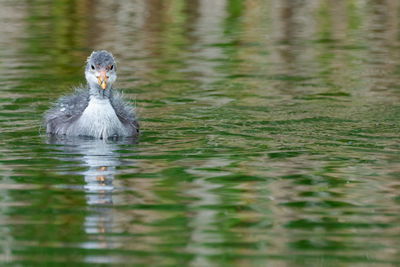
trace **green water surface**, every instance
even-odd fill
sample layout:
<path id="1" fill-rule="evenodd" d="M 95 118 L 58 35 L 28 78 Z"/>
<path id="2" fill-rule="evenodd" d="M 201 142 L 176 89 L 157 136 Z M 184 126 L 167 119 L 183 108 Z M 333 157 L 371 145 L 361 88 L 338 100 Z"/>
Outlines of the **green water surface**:
<path id="1" fill-rule="evenodd" d="M 132 1 L 0 0 L 0 264 L 12 266 L 71 266 L 112 264 L 120 266 L 400 266 L 400 2 L 396 0 L 346 0 L 342 1 L 320 0 L 204 0 Z M 138 142 L 93 140 L 78 138 L 49 138 L 43 127 L 43 114 L 58 97 L 71 93 L 74 87 L 85 83 L 83 72 L 86 59 L 94 49 L 108 49 L 117 58 L 118 78 L 116 85 L 137 108 L 142 134 Z"/>

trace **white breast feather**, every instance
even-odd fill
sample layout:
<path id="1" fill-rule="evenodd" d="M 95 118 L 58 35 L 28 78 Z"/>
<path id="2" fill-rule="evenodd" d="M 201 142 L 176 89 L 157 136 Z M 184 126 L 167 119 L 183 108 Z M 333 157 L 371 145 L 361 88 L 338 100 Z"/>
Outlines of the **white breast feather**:
<path id="1" fill-rule="evenodd" d="M 111 136 L 115 135 L 122 136 L 127 135 L 127 130 L 118 118 L 109 100 L 107 99 L 100 99 L 95 97 L 91 97 L 87 107 L 84 111 L 81 116 L 75 124 L 67 131 L 70 131 L 76 135 L 92 136 L 105 139 Z"/>

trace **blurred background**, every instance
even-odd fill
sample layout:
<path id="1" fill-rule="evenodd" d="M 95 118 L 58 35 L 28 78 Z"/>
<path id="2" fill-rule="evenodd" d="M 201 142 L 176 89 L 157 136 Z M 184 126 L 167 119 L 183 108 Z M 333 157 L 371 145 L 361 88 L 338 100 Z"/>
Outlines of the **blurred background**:
<path id="1" fill-rule="evenodd" d="M 103 264 L 165 266 L 400 266 L 400 121 L 400 2 L 396 0 L 138 0 L 129 1 L 0 0 L 0 236 L 0 261 L 6 266 L 74 264 L 83 265 Z M 84 85 L 84 63 L 92 50 L 105 49 L 113 53 L 117 61 L 118 78 L 116 86 L 137 109 L 142 133 L 137 143 L 47 137 L 43 126 L 43 114 L 59 96 L 73 93 L 73 87 Z"/>

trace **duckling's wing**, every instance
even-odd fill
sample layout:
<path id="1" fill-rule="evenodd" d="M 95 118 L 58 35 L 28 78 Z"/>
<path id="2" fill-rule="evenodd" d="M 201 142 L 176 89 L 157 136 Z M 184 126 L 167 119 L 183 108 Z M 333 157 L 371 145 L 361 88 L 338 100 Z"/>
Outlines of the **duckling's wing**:
<path id="1" fill-rule="evenodd" d="M 137 135 L 139 132 L 139 125 L 136 116 L 135 112 L 135 108 L 131 106 L 131 105 L 124 101 L 123 96 L 123 95 L 115 91 L 114 91 L 112 96 L 111 99 L 111 104 L 113 107 L 119 120 L 126 126 L 130 128 L 132 136 L 133 135 Z"/>
<path id="2" fill-rule="evenodd" d="M 84 89 L 78 89 L 74 94 L 67 96 L 61 97 L 54 106 L 53 108 L 46 112 L 45 117 L 47 128 L 47 133 L 64 134 L 64 132 L 72 122 L 76 121 L 86 108 L 88 104 L 89 100 L 89 95 L 88 90 Z"/>

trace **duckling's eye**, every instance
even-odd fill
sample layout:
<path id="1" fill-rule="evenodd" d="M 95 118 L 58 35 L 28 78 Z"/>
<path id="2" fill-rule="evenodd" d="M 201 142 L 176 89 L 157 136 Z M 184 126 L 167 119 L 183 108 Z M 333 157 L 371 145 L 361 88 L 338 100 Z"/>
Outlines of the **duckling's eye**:
<path id="1" fill-rule="evenodd" d="M 91 69 L 94 70 L 95 70 L 95 69 L 94 65 L 91 65 Z"/>
<path id="2" fill-rule="evenodd" d="M 112 64 L 109 68 L 111 69 L 109 70 L 113 70 L 113 66 L 114 67 Z"/>

